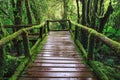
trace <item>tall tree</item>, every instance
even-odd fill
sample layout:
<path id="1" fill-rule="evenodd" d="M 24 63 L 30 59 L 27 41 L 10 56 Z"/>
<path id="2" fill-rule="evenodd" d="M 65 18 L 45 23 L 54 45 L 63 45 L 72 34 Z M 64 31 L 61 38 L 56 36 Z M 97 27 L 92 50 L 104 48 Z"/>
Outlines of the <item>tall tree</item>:
<path id="1" fill-rule="evenodd" d="M 32 0 L 31 3 L 32 1 L 31 5 L 32 3 L 31 8 L 32 11 L 37 24 L 40 24 L 40 10 L 37 8 L 40 7 L 37 3 L 38 3 L 38 1 Z"/>
<path id="2" fill-rule="evenodd" d="M 25 0 L 26 11 L 27 13 L 28 24 L 32 24 L 32 14 L 30 4 L 29 0 Z"/>
<path id="3" fill-rule="evenodd" d="M 15 1 L 13 0 L 11 0 L 12 8 L 13 6 L 14 19 L 14 24 L 16 25 L 20 25 L 22 22 L 22 4 L 23 0 L 17 0 L 15 4 Z"/>
<path id="4" fill-rule="evenodd" d="M 14 20 L 14 24 L 17 25 L 21 25 L 22 23 L 22 4 L 23 0 L 17 0 L 16 2 L 13 0 L 11 0 L 11 3 L 13 8 Z M 12 41 L 14 42 L 14 46 L 16 49 L 18 57 L 20 54 L 20 47 L 19 49 L 20 43 L 15 39 Z M 19 29 L 13 28 L 13 30 L 14 32 L 18 30 Z M 16 47 L 16 46 L 17 46 L 18 47 Z"/>
<path id="5" fill-rule="evenodd" d="M 82 4 L 82 19 L 81 23 L 82 25 L 86 25 L 86 0 L 80 0 Z M 81 30 L 81 42 L 86 49 L 87 47 L 87 34 L 86 36 L 87 33 L 83 30 Z"/>

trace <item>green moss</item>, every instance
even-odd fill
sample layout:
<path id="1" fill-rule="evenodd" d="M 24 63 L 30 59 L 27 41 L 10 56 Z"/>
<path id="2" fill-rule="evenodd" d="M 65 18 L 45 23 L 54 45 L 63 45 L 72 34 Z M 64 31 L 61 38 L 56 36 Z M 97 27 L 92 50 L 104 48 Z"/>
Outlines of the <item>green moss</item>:
<path id="1" fill-rule="evenodd" d="M 44 21 L 42 24 L 34 26 L 28 28 L 21 29 L 16 32 L 6 37 L 5 37 L 0 40 L 0 48 L 3 47 L 6 44 L 13 40 L 13 39 L 17 38 L 18 36 L 21 36 L 23 33 L 28 34 L 27 31 L 32 30 L 32 29 L 36 29 L 36 28 L 38 29 L 42 27 L 44 27 L 45 23 Z M 30 60 L 28 58 L 25 58 L 25 60 L 23 60 L 23 62 L 20 63 L 20 66 L 17 69 L 14 75 L 12 76 L 12 78 L 10 78 L 10 80 L 16 80 L 16 78 L 18 77 L 19 74 L 21 73 L 21 71 L 24 69 L 25 65 L 27 65 L 27 64 Z M 37 44 L 39 44 L 40 41 L 40 39 L 39 42 L 37 42 L 37 44 L 34 45 L 34 47 L 32 48 L 32 53 L 29 54 L 33 55 L 33 53 L 37 53 L 37 51 L 34 51 L 34 49 L 37 49 L 38 46 Z M 0 59 L 3 59 L 4 56 L 3 56 L 3 54 L 5 55 L 7 55 L 3 53 L 2 55 L 0 56 Z M 4 61 L 2 62 L 2 66 Z M 36 48 L 35 46 L 37 46 Z M 41 46 L 39 46 L 41 48 Z M 30 51 L 29 49 L 28 51 Z M 27 36 L 27 35 L 26 36 Z M 46 36 L 46 35 L 45 35 Z"/>
<path id="2" fill-rule="evenodd" d="M 77 26 L 87 32 L 92 34 L 93 36 L 101 41 L 112 49 L 116 52 L 117 56 L 120 56 L 120 43 L 113 40 L 107 37 L 103 34 L 100 33 L 93 29 L 86 26 L 84 26 L 80 24 L 74 23 L 76 22 L 71 21 L 72 24 Z"/>
<path id="3" fill-rule="evenodd" d="M 75 46 L 78 52 L 81 53 L 82 53 L 82 56 L 86 61 L 87 57 L 87 53 L 83 46 L 80 42 L 81 41 L 75 40 Z M 71 30 L 70 34 L 71 32 L 71 39 L 74 40 L 74 34 Z"/>
<path id="4" fill-rule="evenodd" d="M 4 45 L 9 42 L 21 35 L 22 33 L 28 31 L 32 29 L 39 28 L 43 27 L 45 24 L 45 22 L 42 23 L 42 24 L 35 26 L 34 26 L 27 28 L 21 29 L 14 33 L 6 37 L 5 37 L 0 40 L 0 46 Z"/>
<path id="5" fill-rule="evenodd" d="M 116 69 L 109 66 L 107 66 L 101 63 L 101 62 L 96 61 L 92 61 L 89 63 L 93 70 L 95 72 L 99 79 L 104 80 L 119 80 L 120 78 L 120 72 L 117 72 Z"/>
<path id="6" fill-rule="evenodd" d="M 47 38 L 46 36 L 42 41 L 42 43 L 40 39 L 38 40 L 32 48 L 31 51 L 31 59 L 33 60 L 30 60 L 27 58 L 24 59 L 23 62 L 21 62 L 19 66 L 16 70 L 14 74 L 9 80 L 17 80 L 20 75 L 21 75 L 24 69 L 25 71 L 28 67 L 28 65 L 30 65 L 35 59 L 37 55 L 41 50 L 43 46 L 43 45 L 46 41 L 46 37 Z"/>
<path id="7" fill-rule="evenodd" d="M 96 61 L 92 61 L 89 63 L 93 70 L 95 72 L 99 79 L 104 80 L 109 80 L 107 76 L 104 72 L 103 69 L 104 71 L 103 64 L 101 63 Z"/>
<path id="8" fill-rule="evenodd" d="M 81 41 L 76 40 L 75 42 L 79 49 L 85 59 L 86 61 L 87 59 L 87 53 L 83 46 L 80 42 Z"/>
<path id="9" fill-rule="evenodd" d="M 29 59 L 25 58 L 24 58 L 22 62 L 21 60 L 20 67 L 19 65 L 14 74 L 9 80 L 17 80 L 18 76 L 20 75 L 24 68 L 27 64 L 29 61 Z"/>

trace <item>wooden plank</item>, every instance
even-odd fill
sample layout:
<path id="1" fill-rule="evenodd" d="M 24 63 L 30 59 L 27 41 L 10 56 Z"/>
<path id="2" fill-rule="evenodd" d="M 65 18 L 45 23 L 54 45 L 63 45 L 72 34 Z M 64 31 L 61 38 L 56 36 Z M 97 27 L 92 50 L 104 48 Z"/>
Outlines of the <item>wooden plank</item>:
<path id="1" fill-rule="evenodd" d="M 86 68 L 82 68 L 76 67 L 73 65 L 73 68 L 67 67 L 69 68 L 63 67 L 58 68 L 56 65 L 57 68 L 51 67 L 33 67 L 28 70 L 28 72 L 37 72 L 35 71 L 40 72 L 44 72 L 42 71 L 46 72 L 50 71 L 48 72 L 87 72 L 91 71 Z"/>
<path id="2" fill-rule="evenodd" d="M 28 70 L 21 76 L 20 75 L 20 80 L 52 80 L 96 80 L 96 79 L 92 72 L 88 69 L 89 67 L 87 65 L 83 64 L 82 60 L 84 59 L 80 58 L 80 53 L 77 52 L 74 45 L 73 41 L 71 40 L 69 32 L 62 31 L 64 32 L 50 32 L 47 42 L 44 46 L 42 50 L 38 55 L 35 61 L 30 65 Z"/>
<path id="3" fill-rule="evenodd" d="M 97 80 L 94 78 L 21 78 L 18 80 Z"/>
<path id="4" fill-rule="evenodd" d="M 26 77 L 35 78 L 33 77 L 38 78 L 42 78 L 46 77 L 47 79 L 47 77 L 52 78 L 64 78 L 68 77 L 77 78 L 81 77 L 82 78 L 93 77 L 93 75 L 89 72 L 29 72 L 26 74 L 22 76 Z"/>
<path id="5" fill-rule="evenodd" d="M 48 59 L 57 60 L 82 60 L 82 58 L 74 58 L 70 57 L 72 58 L 66 57 L 39 57 L 41 56 L 37 57 L 37 59 L 40 59 L 38 60 L 43 59 L 50 60 Z"/>
<path id="6" fill-rule="evenodd" d="M 61 60 L 36 60 L 33 62 L 42 63 L 71 63 L 78 64 L 83 62 L 80 61 L 67 61 L 63 60 L 65 61 Z"/>
<path id="7" fill-rule="evenodd" d="M 34 67 L 32 66 L 37 67 L 53 67 L 58 68 L 56 67 L 61 68 L 85 68 L 86 66 L 86 68 L 88 67 L 83 64 L 79 64 L 81 63 L 77 64 L 73 63 L 74 64 L 70 63 L 32 63 L 34 64 L 30 66 Z"/>

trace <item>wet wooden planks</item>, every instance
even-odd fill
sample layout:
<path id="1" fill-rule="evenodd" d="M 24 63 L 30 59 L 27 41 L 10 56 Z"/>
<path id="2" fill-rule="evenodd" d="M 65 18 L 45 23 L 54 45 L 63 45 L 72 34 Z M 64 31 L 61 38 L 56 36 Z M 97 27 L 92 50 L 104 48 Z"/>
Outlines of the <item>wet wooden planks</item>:
<path id="1" fill-rule="evenodd" d="M 79 54 L 76 50 L 74 46 L 74 44 L 70 37 L 70 33 L 67 31 L 58 31 L 56 32 L 50 32 L 46 43 L 44 46 L 42 51 L 38 56 L 34 62 L 24 74 L 20 76 L 19 80 L 96 80 L 95 76 L 93 74 L 88 68 L 89 67 L 82 63 L 82 59 L 80 58 Z"/>

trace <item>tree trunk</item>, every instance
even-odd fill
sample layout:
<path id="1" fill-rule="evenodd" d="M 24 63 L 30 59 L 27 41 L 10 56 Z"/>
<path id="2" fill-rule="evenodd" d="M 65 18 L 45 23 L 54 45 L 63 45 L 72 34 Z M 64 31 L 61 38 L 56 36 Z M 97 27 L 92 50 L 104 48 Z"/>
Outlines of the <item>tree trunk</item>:
<path id="1" fill-rule="evenodd" d="M 32 4 L 34 5 L 31 5 L 31 9 L 34 15 L 34 17 L 36 21 L 37 24 L 40 24 L 40 11 L 36 9 L 38 8 L 38 7 L 35 0 L 32 0 Z"/>
<path id="2" fill-rule="evenodd" d="M 86 36 L 87 33 L 82 30 L 81 31 L 81 42 L 86 50 L 87 47 L 87 34 Z M 85 2 L 86 4 L 85 0 L 81 0 L 82 4 L 82 25 L 86 25 L 85 16 L 86 12 L 85 7 L 86 9 Z"/>
<path id="3" fill-rule="evenodd" d="M 63 0 L 63 5 L 64 11 L 63 16 L 63 20 L 66 20 L 67 18 L 68 6 L 68 4 L 69 0 Z M 66 22 L 61 22 L 63 23 L 59 23 L 62 25 L 62 29 L 65 29 L 67 25 Z"/>
<path id="4" fill-rule="evenodd" d="M 89 11 L 90 4 L 90 0 L 87 0 L 87 4 L 86 9 L 87 7 L 86 16 L 86 23 L 89 27 L 90 26 L 89 23 L 90 25 L 89 13 L 90 9 Z"/>
<path id="5" fill-rule="evenodd" d="M 31 9 L 30 7 L 29 0 L 25 0 L 26 11 L 27 13 L 28 24 L 32 24 L 32 20 Z"/>
<path id="6" fill-rule="evenodd" d="M 112 14 L 114 10 L 111 4 L 111 2 L 110 2 L 106 13 L 105 13 L 104 17 L 100 18 L 100 26 L 99 31 L 101 34 L 107 21 L 110 15 L 111 14 Z"/>
<path id="7" fill-rule="evenodd" d="M 78 14 L 77 18 L 78 16 L 77 21 L 78 25 L 80 22 L 80 17 L 79 8 L 80 10 L 79 6 L 79 2 L 80 1 L 76 0 L 77 10 L 77 16 Z M 76 25 L 75 30 L 75 36 L 74 40 L 76 40 L 78 36 L 78 27 Z"/>
<path id="8" fill-rule="evenodd" d="M 77 19 L 77 23 L 80 23 L 80 13 L 79 8 L 80 10 L 79 5 L 79 0 L 76 0 L 77 8 L 77 12 L 78 18 Z"/>
<path id="9" fill-rule="evenodd" d="M 22 0 L 17 0 L 15 5 L 15 1 L 13 0 L 11 0 L 11 2 L 13 9 L 16 9 L 13 11 L 14 15 L 14 24 L 17 25 L 21 25 L 22 21 Z M 14 49 L 15 48 L 17 52 L 17 56 L 21 55 L 20 54 L 20 50 L 19 46 L 20 48 L 20 44 L 15 38 L 13 41 L 14 45 Z M 15 31 L 19 30 L 19 28 L 15 29 L 17 28 L 13 28 L 13 32 L 17 32 Z M 16 48 L 16 46 L 17 46 L 17 47 Z"/>
<path id="10" fill-rule="evenodd" d="M 105 44 L 113 50 L 115 51 L 116 55 L 116 56 L 120 57 L 120 43 L 112 40 L 113 39 L 111 39 L 100 33 L 95 30 L 82 25 L 75 23 L 71 21 L 71 23 L 75 25 L 76 26 L 77 26 L 83 30 L 88 33 L 92 33 L 90 34 L 99 40 L 101 41 L 103 41 L 101 42 Z"/>

